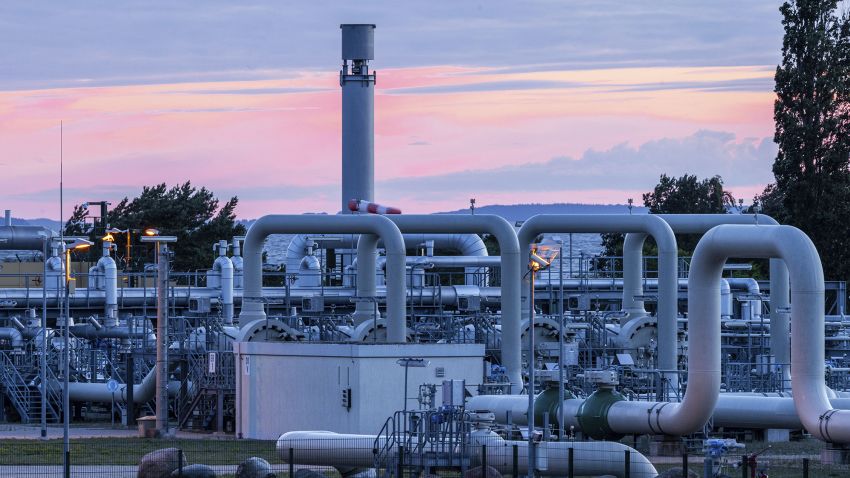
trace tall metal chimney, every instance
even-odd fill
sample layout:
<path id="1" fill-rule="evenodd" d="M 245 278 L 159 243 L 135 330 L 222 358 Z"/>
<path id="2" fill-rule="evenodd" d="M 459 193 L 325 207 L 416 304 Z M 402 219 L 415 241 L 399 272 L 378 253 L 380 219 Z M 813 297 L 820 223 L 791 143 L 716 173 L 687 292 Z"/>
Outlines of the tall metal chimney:
<path id="1" fill-rule="evenodd" d="M 342 89 L 342 186 L 341 209 L 342 213 L 349 213 L 348 202 L 353 199 L 374 201 L 374 88 L 377 76 L 369 71 L 369 61 L 374 59 L 374 24 L 342 24 L 342 68 L 340 72 L 340 85 Z"/>

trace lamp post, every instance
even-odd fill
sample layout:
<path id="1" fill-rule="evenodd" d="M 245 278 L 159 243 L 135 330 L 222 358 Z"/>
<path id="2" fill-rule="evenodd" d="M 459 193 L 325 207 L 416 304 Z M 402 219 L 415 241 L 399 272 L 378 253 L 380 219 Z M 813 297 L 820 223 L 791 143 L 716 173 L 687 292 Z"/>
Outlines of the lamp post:
<path id="1" fill-rule="evenodd" d="M 529 252 L 528 273 L 530 277 L 529 310 L 528 341 L 528 412 L 528 477 L 533 478 L 536 470 L 536 449 L 534 439 L 534 430 L 535 426 L 534 407 L 535 360 L 534 353 L 535 348 L 534 333 L 534 281 L 536 272 L 548 268 L 559 252 L 558 243 L 548 238 L 544 238 L 540 243 L 532 244 Z"/>
<path id="2" fill-rule="evenodd" d="M 403 412 L 406 416 L 408 396 L 408 371 L 410 367 L 419 368 L 423 368 L 430 365 L 430 361 L 420 358 L 411 358 L 401 358 L 397 360 L 397 364 L 405 368 L 404 391 L 404 397 Z"/>
<path id="3" fill-rule="evenodd" d="M 167 390 L 168 376 L 167 333 L 168 310 L 167 297 L 168 273 L 168 243 L 176 242 L 177 238 L 173 236 L 158 236 L 159 231 L 154 229 L 148 229 L 140 240 L 144 242 L 154 242 L 157 250 L 157 323 L 156 346 L 157 350 L 156 367 L 156 432 L 158 437 L 164 437 L 168 435 L 168 416 L 167 407 L 168 401 Z"/>
<path id="4" fill-rule="evenodd" d="M 70 360 L 69 356 L 70 340 L 69 330 L 70 326 L 70 289 L 73 282 L 70 269 L 71 263 L 70 257 L 72 251 L 88 249 L 93 243 L 83 238 L 64 237 L 62 244 L 65 261 L 65 283 L 64 306 L 64 324 L 63 337 L 64 341 L 63 350 L 63 454 L 64 475 L 66 478 L 70 478 L 70 446 L 69 439 L 70 417 L 69 379 L 70 371 Z M 66 245 L 64 241 L 73 241 Z"/>
<path id="5" fill-rule="evenodd" d="M 47 403 L 47 361 L 46 356 L 48 351 L 47 342 L 47 276 L 48 246 L 53 236 L 45 231 L 42 237 L 43 267 L 42 284 L 42 312 L 41 329 L 40 333 L 42 341 L 41 348 L 41 354 L 39 362 L 40 376 L 41 407 L 40 414 L 40 436 L 42 440 L 47 439 L 47 415 L 46 411 Z"/>

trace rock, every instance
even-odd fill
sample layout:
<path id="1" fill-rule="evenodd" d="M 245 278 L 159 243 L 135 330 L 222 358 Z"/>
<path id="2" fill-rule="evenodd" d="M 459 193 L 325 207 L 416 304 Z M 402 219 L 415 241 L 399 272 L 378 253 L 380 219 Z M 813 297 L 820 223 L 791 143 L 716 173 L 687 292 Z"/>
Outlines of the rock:
<path id="1" fill-rule="evenodd" d="M 257 457 L 250 457 L 242 462 L 238 467 L 236 473 L 235 478 L 276 478 L 276 474 L 272 472 L 270 464 L 264 459 Z"/>
<path id="2" fill-rule="evenodd" d="M 482 466 L 472 468 L 468 469 L 462 478 L 485 478 L 484 469 Z M 503 478 L 500 472 L 491 466 L 487 466 L 486 478 Z"/>
<path id="3" fill-rule="evenodd" d="M 184 467 L 189 464 L 185 456 L 179 448 L 166 448 L 151 452 L 142 457 L 140 461 L 137 474 L 137 478 L 169 478 L 172 472 L 178 468 L 179 464 L 179 457 L 181 454 Z"/>
<path id="4" fill-rule="evenodd" d="M 328 478 L 323 474 L 313 470 L 307 469 L 298 469 L 294 474 L 294 478 Z"/>
<path id="5" fill-rule="evenodd" d="M 674 467 L 660 473 L 656 478 L 682 478 L 682 467 Z M 688 478 L 700 478 L 699 474 L 689 467 L 688 474 Z"/>
<path id="6" fill-rule="evenodd" d="M 216 474 L 212 468 L 206 465 L 200 464 L 195 464 L 183 467 L 182 472 L 179 470 L 172 471 L 170 477 L 175 478 L 179 477 L 186 478 L 216 478 Z"/>

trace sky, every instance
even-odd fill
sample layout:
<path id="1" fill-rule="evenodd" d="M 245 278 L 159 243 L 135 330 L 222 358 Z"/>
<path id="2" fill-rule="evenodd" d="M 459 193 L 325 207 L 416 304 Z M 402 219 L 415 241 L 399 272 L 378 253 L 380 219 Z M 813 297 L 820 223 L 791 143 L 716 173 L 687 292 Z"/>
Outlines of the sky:
<path id="1" fill-rule="evenodd" d="M 374 69 L 377 73 L 375 124 L 376 201 L 413 213 L 462 209 L 475 196 L 478 205 L 541 202 L 622 203 L 652 189 L 661 174 L 721 175 L 730 191 L 748 201 L 773 179 L 773 75 L 780 56 L 782 31 L 777 1 L 538 1 L 320 2 L 250 1 L 48 2 L 0 2 L 0 207 L 13 210 L 15 217 L 54 217 L 59 214 L 60 130 L 61 120 L 65 218 L 75 203 L 136 197 L 144 185 L 191 183 L 211 189 L 220 199 L 239 196 L 238 217 L 247 219 L 275 213 L 336 212 L 340 205 L 341 99 L 339 83 L 341 23 L 376 23 Z"/>

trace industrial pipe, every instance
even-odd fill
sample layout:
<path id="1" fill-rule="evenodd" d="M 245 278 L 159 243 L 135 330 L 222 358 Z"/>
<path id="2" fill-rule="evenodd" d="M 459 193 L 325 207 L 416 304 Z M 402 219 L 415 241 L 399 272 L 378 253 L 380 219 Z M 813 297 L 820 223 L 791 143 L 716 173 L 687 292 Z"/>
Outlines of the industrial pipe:
<path id="1" fill-rule="evenodd" d="M 214 262 L 213 267 L 213 273 L 219 275 L 219 280 L 218 284 L 221 290 L 221 298 L 223 313 L 223 321 L 224 325 L 232 325 L 234 314 L 234 300 L 233 296 L 234 284 L 234 266 L 230 258 L 226 257 L 227 247 L 227 241 L 221 240 L 218 245 L 219 255 Z"/>
<path id="2" fill-rule="evenodd" d="M 518 233 L 519 245 L 524 254 L 528 254 L 531 244 L 538 235 L 545 233 L 643 233 L 651 235 L 658 245 L 659 277 L 658 320 L 658 368 L 662 370 L 677 370 L 677 320 L 678 311 L 677 280 L 677 249 L 675 237 L 670 226 L 659 217 L 651 215 L 537 215 L 524 222 Z M 530 282 L 529 277 L 520 271 L 523 281 L 523 301 L 528 302 Z M 678 389 L 678 376 L 674 373 L 668 373 L 664 375 L 673 390 Z M 504 270 L 502 275 L 503 281 L 506 275 Z"/>
<path id="3" fill-rule="evenodd" d="M 521 274 L 521 259 L 519 246 L 514 228 L 503 217 L 492 215 L 394 215 L 386 217 L 396 224 L 402 232 L 423 234 L 434 233 L 489 233 L 495 237 L 500 247 L 501 281 L 502 343 L 501 341 L 502 363 L 506 370 L 515 394 L 522 388 L 522 375 L 520 353 L 521 306 L 520 302 Z"/>
<path id="4" fill-rule="evenodd" d="M 106 383 L 76 382 L 71 382 L 68 389 L 70 400 L 77 402 L 98 402 L 107 403 L 112 401 L 114 395 L 114 401 L 124 403 L 127 401 L 127 385 L 122 383 L 114 394 L 107 389 Z M 141 383 L 133 385 L 132 396 L 133 402 L 137 404 L 142 404 L 147 402 L 154 398 L 155 391 L 156 377 L 155 368 L 150 370 Z M 180 381 L 170 381 L 167 387 L 168 391 L 168 395 L 172 397 L 176 395 L 180 388 Z"/>
<path id="5" fill-rule="evenodd" d="M 12 327 L 0 327 L 0 339 L 8 341 L 12 347 L 16 349 L 20 349 L 23 345 L 23 339 L 22 332 L 16 328 Z"/>
<path id="6" fill-rule="evenodd" d="M 392 456 L 398 453 L 397 442 L 388 446 L 386 438 L 369 435 L 340 434 L 325 431 L 293 431 L 281 435 L 276 444 L 277 453 L 286 463 L 291 457 L 293 464 L 317 466 L 332 466 L 345 473 L 360 469 L 374 467 L 374 450 L 377 445 L 378 450 L 386 448 Z M 567 476 L 569 467 L 568 458 L 568 449 L 573 449 L 573 472 L 578 476 L 612 475 L 618 477 L 655 477 L 658 473 L 647 458 L 628 446 L 612 442 L 545 442 L 537 445 L 539 453 L 548 454 L 548 467 L 537 471 L 542 475 Z M 506 441 L 490 430 L 477 430 L 472 432 L 469 454 L 475 464 L 480 464 L 481 447 L 487 445 L 487 465 L 493 467 L 503 474 L 511 473 L 513 466 L 513 449 L 517 448 L 517 465 L 520 473 L 527 473 L 528 463 L 528 443 L 521 441 Z M 629 451 L 630 464 L 628 474 L 625 465 L 625 451 Z"/>
<path id="7" fill-rule="evenodd" d="M 42 251 L 45 238 L 49 239 L 53 237 L 54 233 L 50 230 L 41 226 L 4 226 L 0 228 L 0 249 L 5 250 L 19 250 Z"/>
<path id="8" fill-rule="evenodd" d="M 774 326 L 771 333 L 771 349 L 778 363 L 790 363 L 789 334 L 789 306 L 788 269 L 780 259 L 771 259 L 770 264 L 770 294 L 771 322 Z M 777 221 L 769 216 L 761 214 L 663 214 L 657 215 L 668 223 L 676 234 L 703 234 L 713 227 L 726 224 L 769 225 L 778 225 Z M 790 383 L 790 370 L 785 366 L 783 383 Z M 637 286 L 630 286 L 630 290 L 640 288 L 641 271 L 637 271 Z M 624 278 L 634 279 L 635 274 L 624 271 Z M 638 259 L 629 264 L 642 265 L 642 260 Z M 641 247 L 635 251 L 642 256 L 642 240 Z M 624 259 L 624 269 L 626 264 Z"/>
<path id="9" fill-rule="evenodd" d="M 794 333 L 791 337 L 791 375 L 794 403 L 801 422 L 808 432 L 822 440 L 835 443 L 850 443 L 850 410 L 835 410 L 829 400 L 824 380 L 825 367 L 824 362 L 825 339 L 824 326 L 824 286 L 823 271 L 819 255 L 813 243 L 802 231 L 790 226 L 736 226 L 726 225 L 713 228 L 701 240 L 694 255 L 694 262 L 698 259 L 708 265 L 707 278 L 714 283 L 719 282 L 724 262 L 731 257 L 764 258 L 779 258 L 784 260 L 791 278 L 791 323 Z"/>
<path id="10" fill-rule="evenodd" d="M 384 243 L 387 256 L 387 317 L 388 321 L 387 340 L 391 342 L 404 342 L 406 335 L 406 319 L 405 252 L 403 240 L 399 228 L 386 217 L 378 215 L 360 216 L 340 215 L 336 216 L 314 215 L 268 215 L 260 218 L 252 224 L 245 238 L 244 247 L 244 290 L 240 321 L 241 327 L 247 327 L 249 323 L 266 317 L 263 305 L 262 272 L 262 256 L 263 244 L 267 236 L 272 234 L 323 233 L 340 233 L 373 234 L 380 236 Z"/>

